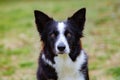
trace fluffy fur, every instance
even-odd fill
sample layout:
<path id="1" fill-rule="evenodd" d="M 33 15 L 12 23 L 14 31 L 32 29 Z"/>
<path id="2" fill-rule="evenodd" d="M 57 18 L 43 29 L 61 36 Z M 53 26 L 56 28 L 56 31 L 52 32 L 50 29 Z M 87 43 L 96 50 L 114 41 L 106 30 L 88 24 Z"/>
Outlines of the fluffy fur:
<path id="1" fill-rule="evenodd" d="M 60 22 L 54 20 L 47 15 L 40 11 L 36 10 L 34 11 L 35 17 L 35 21 L 37 28 L 38 31 L 41 36 L 41 41 L 42 41 L 44 45 L 39 58 L 39 63 L 37 74 L 37 80 L 89 80 L 88 71 L 88 65 L 87 56 L 85 52 L 82 48 L 80 39 L 82 36 L 85 22 L 85 18 L 86 10 L 87 9 L 83 8 L 79 10 L 71 17 L 69 17 L 66 21 Z"/>

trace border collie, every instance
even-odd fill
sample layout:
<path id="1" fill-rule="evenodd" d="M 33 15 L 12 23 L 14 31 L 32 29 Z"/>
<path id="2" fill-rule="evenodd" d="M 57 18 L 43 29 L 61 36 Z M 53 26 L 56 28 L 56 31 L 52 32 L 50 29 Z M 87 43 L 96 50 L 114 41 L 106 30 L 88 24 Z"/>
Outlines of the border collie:
<path id="1" fill-rule="evenodd" d="M 40 11 L 36 10 L 34 12 L 35 17 L 35 21 L 37 28 L 38 31 L 41 36 L 41 40 L 43 44 L 42 46 L 43 46 L 41 53 L 40 53 L 38 69 L 37 74 L 37 80 L 89 80 L 88 69 L 88 58 L 86 54 L 81 45 L 81 43 L 80 39 L 81 39 L 83 35 L 83 31 L 86 18 L 85 17 L 86 13 L 86 9 L 84 8 L 83 8 L 79 10 L 66 20 L 61 22 L 55 21 L 55 20 L 44 13 Z"/>

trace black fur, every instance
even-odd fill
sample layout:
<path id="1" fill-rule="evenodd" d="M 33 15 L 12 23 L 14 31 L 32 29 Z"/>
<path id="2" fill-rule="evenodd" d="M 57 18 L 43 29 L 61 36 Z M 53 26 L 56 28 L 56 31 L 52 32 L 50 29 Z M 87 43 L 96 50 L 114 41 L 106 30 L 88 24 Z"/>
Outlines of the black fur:
<path id="1" fill-rule="evenodd" d="M 43 50 L 41 52 L 39 59 L 39 63 L 38 63 L 39 65 L 37 73 L 37 80 L 50 80 L 48 79 L 54 80 L 58 80 L 58 76 L 55 69 L 51 66 L 46 63 L 42 58 L 42 54 L 44 54 L 46 58 L 52 62 L 52 64 L 55 64 L 54 57 L 57 56 L 54 51 L 55 46 L 53 45 L 56 41 L 56 36 L 59 34 L 56 28 L 58 22 L 54 20 L 42 12 L 37 10 L 34 11 L 35 17 L 35 21 L 37 28 L 38 31 L 41 36 L 41 39 L 44 44 L 43 46 Z M 82 49 L 80 41 L 80 39 L 83 35 L 83 32 L 85 20 L 86 9 L 84 8 L 83 8 L 79 10 L 71 17 L 70 17 L 65 21 L 63 22 L 65 23 L 67 27 L 66 26 L 66 30 L 64 34 L 66 37 L 71 50 L 69 54 L 70 57 L 73 62 L 76 61 L 77 56 L 80 55 L 80 52 Z M 86 57 L 86 61 L 83 65 L 81 70 L 79 71 L 82 71 L 85 77 L 85 80 L 89 80 L 88 69 L 88 64 L 87 59 Z M 66 36 L 68 32 L 69 33 L 73 36 L 68 37 Z M 50 36 L 53 34 L 54 34 L 54 36 Z"/>
<path id="2" fill-rule="evenodd" d="M 39 59 L 39 65 L 37 73 L 37 80 L 46 80 L 50 79 L 57 80 L 57 72 L 56 74 L 55 69 L 46 63 L 45 64 L 44 60 L 42 60 L 41 56 Z M 43 54 L 45 53 L 41 53 L 41 55 Z M 52 61 L 52 57 L 50 60 Z M 49 58 L 49 57 L 48 56 L 48 58 Z M 54 63 L 54 62 L 53 61 L 53 63 Z"/>

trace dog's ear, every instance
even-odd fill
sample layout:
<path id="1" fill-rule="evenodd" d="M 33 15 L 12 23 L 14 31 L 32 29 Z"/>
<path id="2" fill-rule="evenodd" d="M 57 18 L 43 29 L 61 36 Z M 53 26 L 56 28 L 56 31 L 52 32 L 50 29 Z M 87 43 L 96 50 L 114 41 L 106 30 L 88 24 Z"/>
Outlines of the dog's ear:
<path id="1" fill-rule="evenodd" d="M 73 14 L 73 16 L 68 18 L 68 20 L 70 20 L 74 22 L 76 25 L 77 23 L 77 25 L 81 31 L 84 29 L 84 26 L 86 18 L 85 15 L 86 17 L 86 8 L 83 8 L 79 10 Z"/>
<path id="2" fill-rule="evenodd" d="M 37 10 L 34 10 L 35 22 L 39 33 L 41 34 L 45 26 L 49 21 L 53 20 L 53 19 L 49 17 L 49 16 L 42 12 Z"/>

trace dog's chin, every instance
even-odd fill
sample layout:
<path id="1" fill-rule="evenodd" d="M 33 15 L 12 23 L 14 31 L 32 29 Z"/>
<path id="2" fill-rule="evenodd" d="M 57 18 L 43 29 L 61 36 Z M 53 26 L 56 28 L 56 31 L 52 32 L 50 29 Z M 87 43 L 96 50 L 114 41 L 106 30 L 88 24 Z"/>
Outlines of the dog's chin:
<path id="1" fill-rule="evenodd" d="M 55 53 L 58 55 L 61 54 L 59 55 L 70 54 L 67 52 L 62 51 L 64 52 L 59 52 Z"/>

